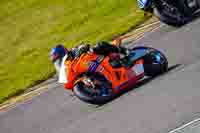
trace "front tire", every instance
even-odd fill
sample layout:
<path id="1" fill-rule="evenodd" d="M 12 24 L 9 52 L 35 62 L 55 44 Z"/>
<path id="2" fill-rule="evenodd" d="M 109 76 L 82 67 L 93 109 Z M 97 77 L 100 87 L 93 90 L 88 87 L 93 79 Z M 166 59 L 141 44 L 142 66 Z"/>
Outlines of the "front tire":
<path id="1" fill-rule="evenodd" d="M 108 102 L 114 98 L 114 94 L 112 92 L 110 87 L 109 89 L 109 84 L 105 83 L 99 86 L 95 85 L 95 88 L 92 89 L 98 89 L 99 89 L 99 92 L 98 93 L 91 91 L 93 90 L 87 86 L 89 85 L 87 85 L 82 81 L 78 81 L 80 82 L 76 83 L 73 89 L 73 91 L 75 95 L 76 96 L 81 100 L 90 104 L 94 104 L 98 105 L 107 103 Z M 107 90 L 105 91 L 108 91 L 106 95 L 101 94 L 100 89 L 105 89 Z M 105 87 L 106 88 L 101 88 L 101 87 Z M 97 88 L 98 87 L 100 88 Z"/>

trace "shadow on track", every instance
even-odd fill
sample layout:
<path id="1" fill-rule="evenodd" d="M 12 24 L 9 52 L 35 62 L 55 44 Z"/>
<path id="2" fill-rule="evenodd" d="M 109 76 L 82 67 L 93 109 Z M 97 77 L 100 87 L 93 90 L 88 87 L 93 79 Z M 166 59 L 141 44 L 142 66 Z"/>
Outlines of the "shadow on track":
<path id="1" fill-rule="evenodd" d="M 159 77 L 167 74 L 171 71 L 179 67 L 180 66 L 182 65 L 180 64 L 175 64 L 177 65 L 170 66 L 167 71 L 168 72 L 166 72 L 155 77 L 150 77 L 146 78 L 137 84 L 134 88 L 134 89 L 142 86 L 143 85 L 144 85 Z M 131 89 L 127 90 L 129 91 L 133 90 Z M 126 92 L 127 92 L 127 91 L 126 90 Z"/>
<path id="2" fill-rule="evenodd" d="M 113 102 L 114 100 L 122 96 L 123 96 L 123 94 L 127 93 L 143 86 L 144 85 L 145 85 L 155 79 L 161 76 L 163 76 L 167 74 L 173 70 L 183 65 L 179 64 L 175 64 L 177 65 L 173 65 L 168 68 L 167 72 L 164 73 L 155 77 L 148 77 L 143 80 L 136 85 L 135 87 L 126 89 L 127 90 L 124 90 L 116 96 L 110 101 L 107 103 Z M 96 108 L 100 107 L 106 104 L 107 104 L 106 102 L 105 104 L 99 105 L 96 106 Z"/>

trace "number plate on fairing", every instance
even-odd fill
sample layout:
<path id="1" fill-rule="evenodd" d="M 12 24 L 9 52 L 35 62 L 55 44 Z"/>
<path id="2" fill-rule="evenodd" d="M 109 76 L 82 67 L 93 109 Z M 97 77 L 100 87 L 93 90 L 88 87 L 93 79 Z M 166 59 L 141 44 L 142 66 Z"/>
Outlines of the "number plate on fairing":
<path id="1" fill-rule="evenodd" d="M 135 65 L 130 69 L 135 72 L 136 76 L 140 75 L 144 73 L 144 69 L 143 64 L 137 64 Z"/>

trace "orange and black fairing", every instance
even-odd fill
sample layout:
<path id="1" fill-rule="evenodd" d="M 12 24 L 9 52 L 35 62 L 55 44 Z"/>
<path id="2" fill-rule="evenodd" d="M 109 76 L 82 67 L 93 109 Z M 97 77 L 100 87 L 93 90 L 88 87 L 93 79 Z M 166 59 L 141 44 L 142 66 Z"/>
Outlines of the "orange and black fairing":
<path id="1" fill-rule="evenodd" d="M 77 77 L 84 73 L 88 73 L 92 74 L 95 73 L 99 73 L 105 77 L 111 84 L 112 82 L 112 88 L 113 92 L 118 92 L 124 89 L 137 83 L 138 80 L 144 76 L 143 65 L 143 60 L 138 60 L 137 62 L 133 62 L 133 63 L 132 67 L 128 68 L 124 67 L 125 66 L 118 67 L 116 68 L 111 65 L 109 61 L 110 60 L 109 56 L 106 56 L 98 55 L 94 53 L 87 53 L 83 54 L 78 58 L 72 61 L 66 61 L 65 66 L 66 64 L 66 73 L 68 81 L 65 85 L 65 88 L 69 89 L 73 89 L 73 86 L 77 79 Z"/>
<path id="2" fill-rule="evenodd" d="M 100 72 L 110 81 L 112 82 L 112 87 L 113 91 L 117 92 L 124 88 L 126 88 L 135 84 L 138 80 L 144 76 L 144 72 L 142 72 L 138 74 L 135 72 L 133 68 L 139 64 L 142 64 L 143 62 L 143 60 L 141 60 L 135 63 L 132 67 L 128 69 L 125 67 L 124 66 L 117 68 L 112 67 L 112 66 L 109 62 L 109 57 L 106 57 L 97 69 L 97 73 L 98 71 Z M 141 67 L 143 67 L 142 65 Z"/>

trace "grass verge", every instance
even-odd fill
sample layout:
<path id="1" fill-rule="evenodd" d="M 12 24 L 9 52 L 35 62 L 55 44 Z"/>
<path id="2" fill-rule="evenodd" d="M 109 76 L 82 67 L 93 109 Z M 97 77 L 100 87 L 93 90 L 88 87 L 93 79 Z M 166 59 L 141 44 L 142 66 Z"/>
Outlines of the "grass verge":
<path id="1" fill-rule="evenodd" d="M 16 0 L 2 0 L 0 3 L 0 57 L 1 62 L 0 63 L 0 103 L 15 95 L 17 95 L 24 92 L 27 88 L 47 79 L 54 74 L 54 69 L 48 57 L 49 51 L 56 43 L 64 43 L 67 47 L 71 47 L 77 44 L 81 41 L 88 41 L 94 43 L 100 40 L 109 40 L 114 36 L 123 34 L 141 24 L 147 19 L 138 8 L 135 0 L 81 0 L 30 0 L 26 1 Z"/>

